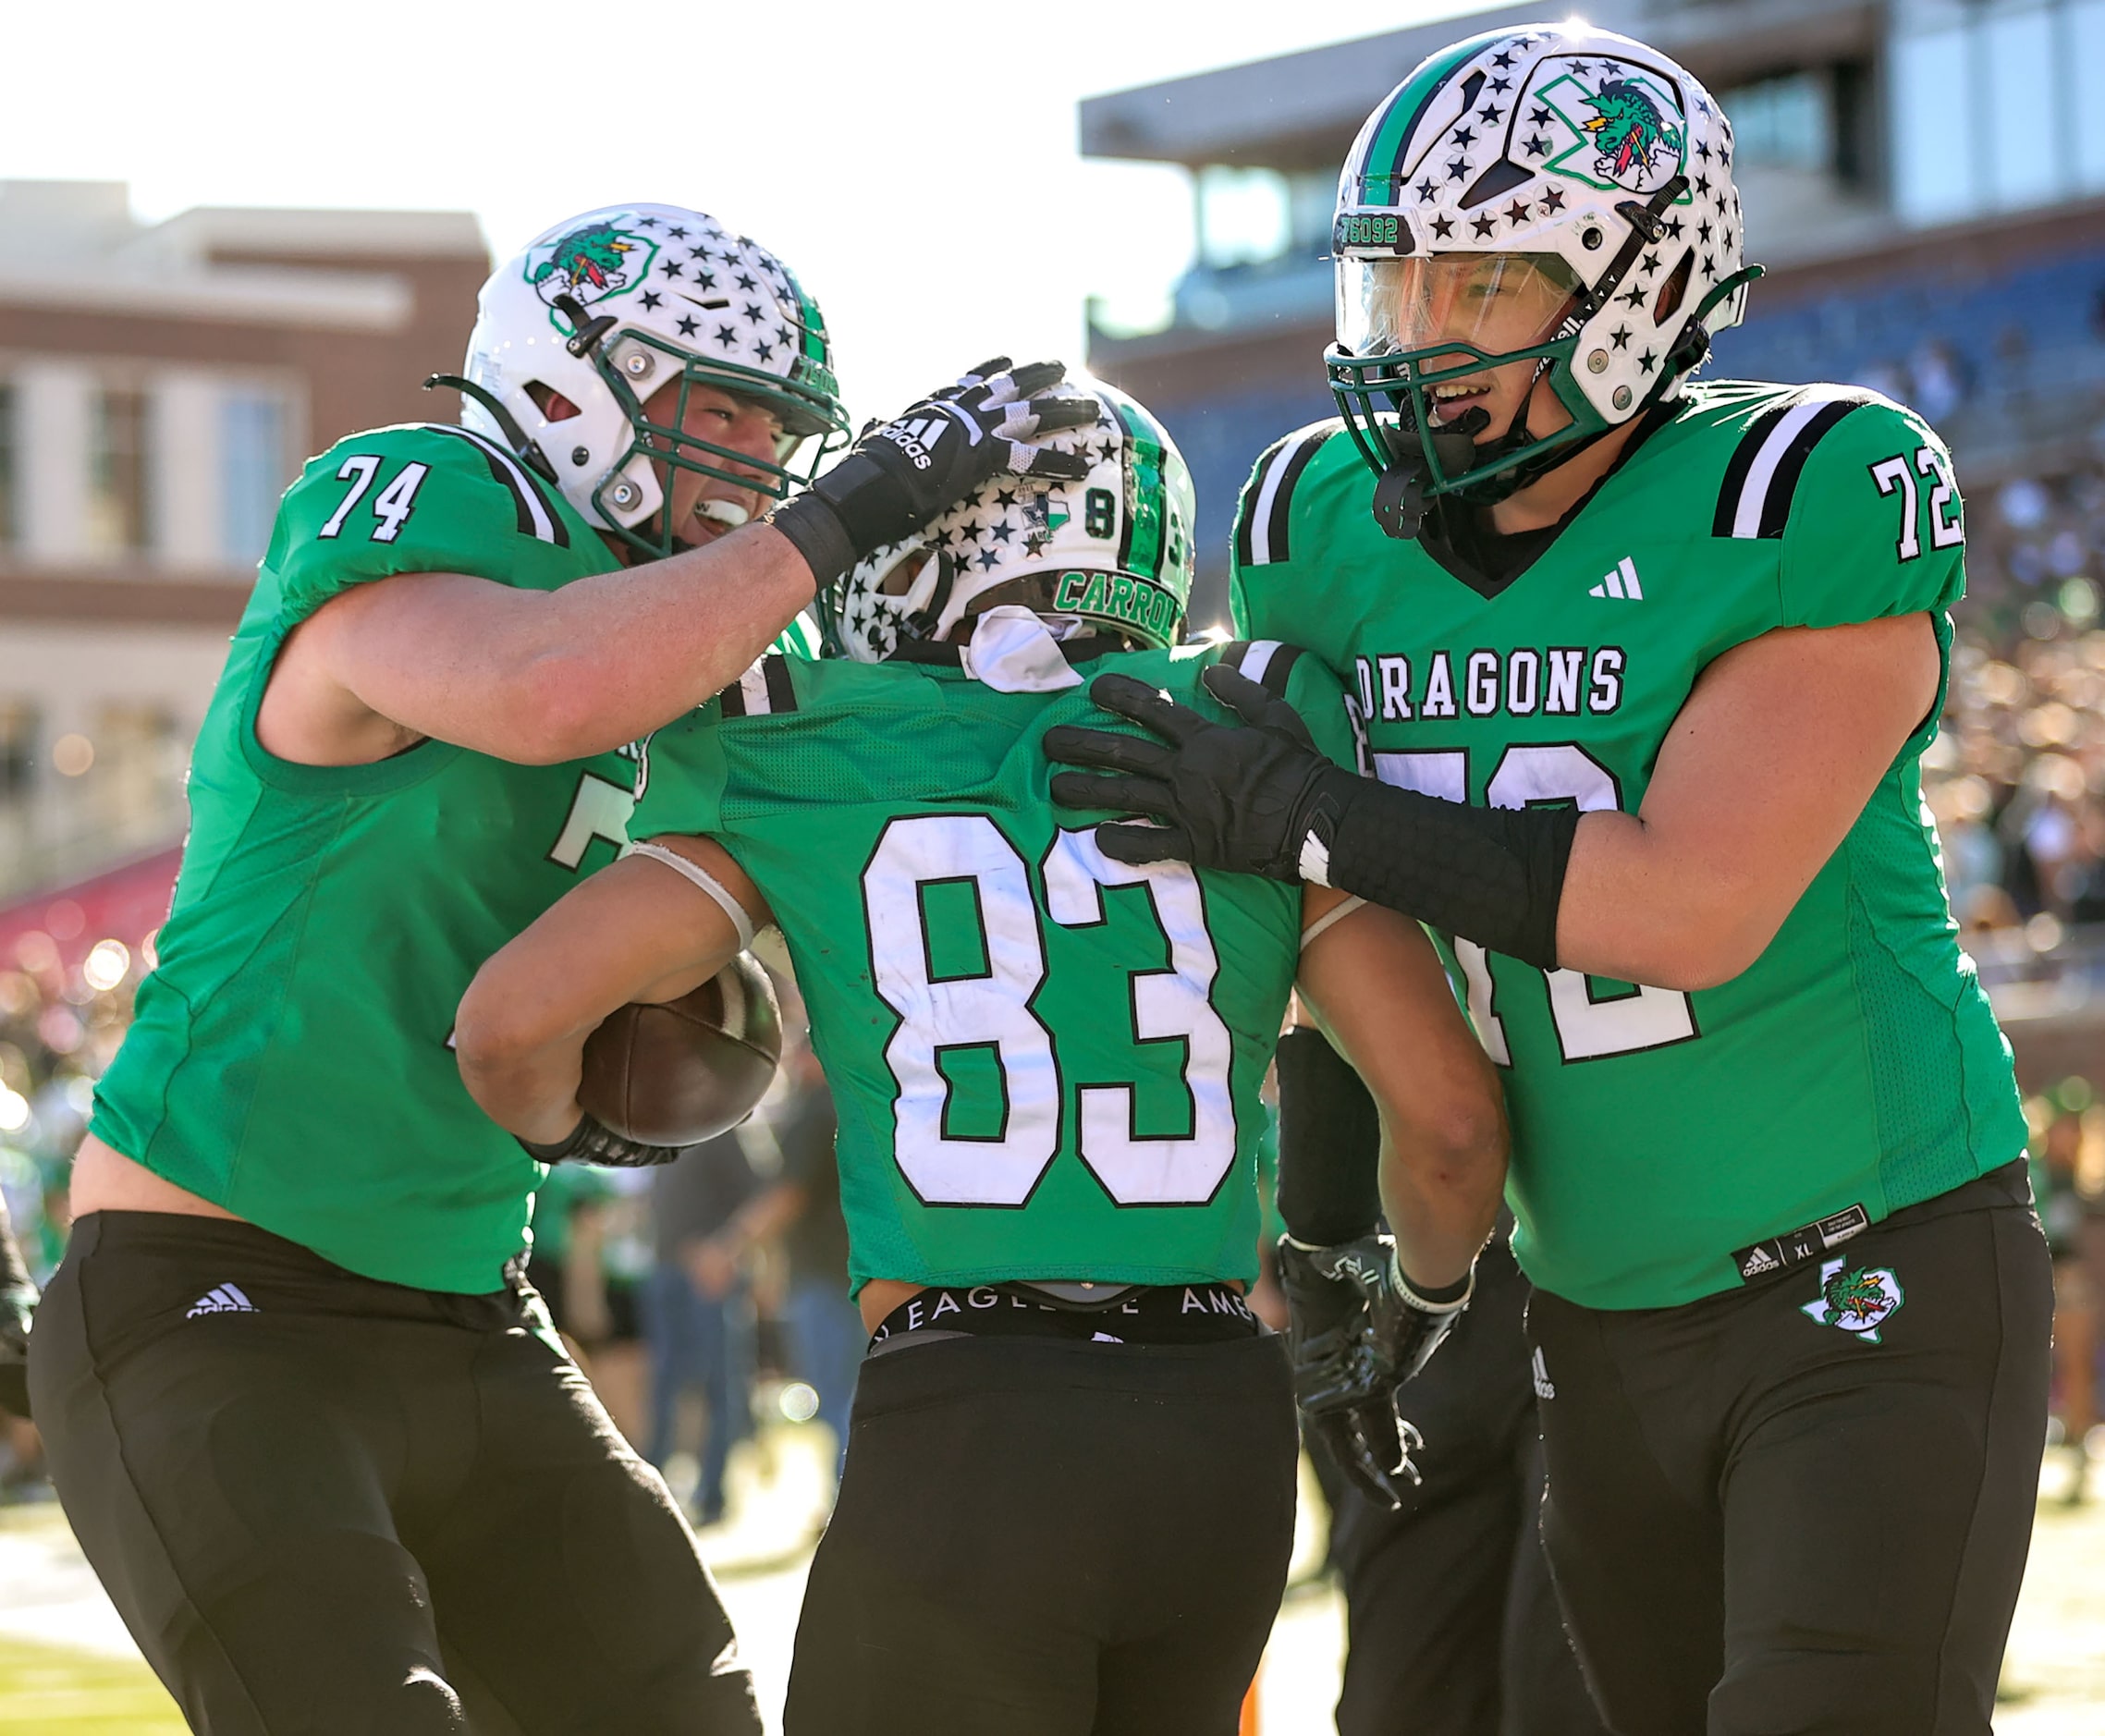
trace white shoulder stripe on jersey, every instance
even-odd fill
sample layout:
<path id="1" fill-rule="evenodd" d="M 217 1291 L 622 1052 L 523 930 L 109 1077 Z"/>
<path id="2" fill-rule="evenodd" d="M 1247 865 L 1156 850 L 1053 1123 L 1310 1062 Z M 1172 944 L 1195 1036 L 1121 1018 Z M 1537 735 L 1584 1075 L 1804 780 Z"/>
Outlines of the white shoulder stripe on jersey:
<path id="1" fill-rule="evenodd" d="M 1284 439 L 1262 472 L 1246 522 L 1248 544 L 1242 551 L 1246 565 L 1274 564 L 1289 558 L 1288 528 L 1292 485 L 1316 451 L 1336 428 L 1333 422 L 1320 422 Z"/>
<path id="2" fill-rule="evenodd" d="M 1282 642 L 1275 640 L 1258 640 L 1249 642 L 1239 661 L 1238 671 L 1253 681 L 1263 685 L 1274 656 L 1280 650 Z"/>
<path id="3" fill-rule="evenodd" d="M 538 490 L 529 479 L 510 452 L 471 429 L 434 424 L 444 432 L 456 434 L 475 444 L 507 472 L 513 489 L 532 522 L 533 535 L 539 540 L 553 544 L 558 542 L 555 525 Z"/>
<path id="4" fill-rule="evenodd" d="M 749 716 L 769 715 L 772 711 L 771 696 L 763 664 L 765 659 L 756 662 L 741 674 L 738 683 L 743 703 L 743 715 Z"/>
<path id="5" fill-rule="evenodd" d="M 1840 400 L 1858 400 L 1864 396 L 1861 388 L 1840 385 L 1818 385 L 1807 388 L 1774 425 L 1754 457 L 1733 507 L 1731 536 L 1748 540 L 1759 536 L 1770 490 L 1780 464 L 1808 423 L 1830 404 Z"/>

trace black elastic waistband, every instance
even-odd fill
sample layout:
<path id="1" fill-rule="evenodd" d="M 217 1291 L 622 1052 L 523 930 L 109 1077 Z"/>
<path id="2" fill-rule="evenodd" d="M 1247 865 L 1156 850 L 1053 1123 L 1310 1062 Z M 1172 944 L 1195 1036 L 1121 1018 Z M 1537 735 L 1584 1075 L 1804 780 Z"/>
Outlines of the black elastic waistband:
<path id="1" fill-rule="evenodd" d="M 259 1312 L 341 1315 L 435 1323 L 474 1329 L 504 1329 L 519 1323 L 527 1302 L 522 1278 L 514 1278 L 505 1290 L 471 1294 L 418 1289 L 368 1277 L 342 1267 L 306 1247 L 247 1221 L 149 1211 L 104 1210 L 83 1215 L 72 1227 L 67 1257 L 76 1264 L 93 1259 L 104 1275 L 102 1281 L 153 1314 L 176 1306 L 178 1314 L 211 1298 L 216 1286 L 233 1285 L 248 1306 Z"/>
<path id="2" fill-rule="evenodd" d="M 2019 1156 L 1953 1189 L 1894 1211 L 1882 1219 L 1873 1220 L 1861 1203 L 1780 1236 L 1734 1251 L 1731 1257 L 1744 1283 L 1756 1283 L 1779 1277 L 1787 1271 L 1824 1256 L 1830 1250 L 1872 1229 L 1900 1229 L 1952 1214 L 2010 1205 L 2029 1206 L 2034 1201 L 2026 1160 Z"/>
<path id="3" fill-rule="evenodd" d="M 1255 1338 L 1267 1330 L 1232 1284 L 1218 1282 L 1181 1286 L 1139 1286 L 1114 1292 L 1102 1303 L 1072 1301 L 1020 1281 L 968 1287 L 943 1286 L 925 1290 L 889 1312 L 871 1337 L 870 1353 L 950 1336 L 1048 1338 L 1087 1342 L 1184 1344 Z"/>

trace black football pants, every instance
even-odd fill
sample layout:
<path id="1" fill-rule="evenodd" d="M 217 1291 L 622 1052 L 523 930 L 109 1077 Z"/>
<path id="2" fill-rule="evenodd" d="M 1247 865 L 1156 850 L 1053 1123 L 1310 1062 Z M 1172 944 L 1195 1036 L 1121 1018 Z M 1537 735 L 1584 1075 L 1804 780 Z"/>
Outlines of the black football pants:
<path id="1" fill-rule="evenodd" d="M 1331 1549 L 1348 1605 L 1350 1641 L 1336 1722 L 1340 1736 L 1601 1736 L 1604 1728 L 1585 1689 L 1557 1605 L 1538 1532 L 1543 1474 L 1536 1404 L 1522 1324 L 1528 1290 L 1502 1237 L 1480 1255 L 1473 1303 L 1423 1373 L 1398 1393 L 1399 1410 L 1420 1430 L 1425 1446 L 1413 1455 L 1424 1479 L 1398 1511 L 1382 1510 L 1347 1482 L 1337 1498 Z"/>
<path id="2" fill-rule="evenodd" d="M 1111 1344 L 1016 1338 L 959 1338 L 874 1354 L 861 1367 L 838 1505 L 813 1564 L 799 1629 L 784 1724 L 786 1736 L 1233 1736 L 1282 1593 L 1293 1532 L 1297 1442 L 1288 1366 L 1278 1339 L 1204 1344 Z"/>
<path id="3" fill-rule="evenodd" d="M 460 1297 L 361 1278 L 251 1225 L 163 1214 L 109 1212 L 80 1219 L 32 1333 L 31 1384 L 56 1485 L 76 1534 L 132 1634 L 195 1730 L 220 1736 L 425 1736 L 517 1731 L 528 1736 L 748 1736 L 760 1729 L 726 1613 L 663 1484 L 620 1440 L 529 1289 Z"/>
<path id="4" fill-rule="evenodd" d="M 1548 1474 L 1544 1529 L 1552 1568 L 1589 1681 L 1617 1736 L 1988 1736 L 1999 1669 L 2028 1548 L 2046 1419 L 2051 1290 L 2048 1253 L 2018 1167 L 1892 1216 L 1816 1261 L 1677 1309 L 1620 1313 L 1587 1310 L 1537 1290 L 1527 1322 L 1553 1395 L 1541 1402 Z"/>

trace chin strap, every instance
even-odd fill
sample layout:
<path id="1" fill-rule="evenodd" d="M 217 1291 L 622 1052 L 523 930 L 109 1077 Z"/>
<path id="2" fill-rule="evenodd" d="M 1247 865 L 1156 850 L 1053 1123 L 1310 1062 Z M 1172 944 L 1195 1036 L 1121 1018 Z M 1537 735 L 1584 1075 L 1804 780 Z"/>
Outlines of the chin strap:
<path id="1" fill-rule="evenodd" d="M 511 448 L 522 461 L 551 484 L 560 485 L 557 472 L 538 444 L 529 437 L 508 408 L 489 390 L 464 377 L 445 373 L 433 373 L 422 384 L 426 391 L 441 387 L 453 389 L 472 399 L 491 416 Z"/>

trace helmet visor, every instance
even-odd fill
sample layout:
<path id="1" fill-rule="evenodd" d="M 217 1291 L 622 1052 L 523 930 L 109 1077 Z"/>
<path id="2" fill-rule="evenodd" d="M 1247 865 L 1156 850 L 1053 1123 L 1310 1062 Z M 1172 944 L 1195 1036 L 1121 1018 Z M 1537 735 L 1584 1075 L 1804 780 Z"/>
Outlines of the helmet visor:
<path id="1" fill-rule="evenodd" d="M 1348 354 L 1362 358 L 1427 351 L 1450 341 L 1458 347 L 1457 364 L 1465 360 L 1462 348 L 1487 356 L 1503 356 L 1537 348 L 1554 334 L 1571 307 L 1580 285 L 1571 267 L 1554 254 L 1450 253 L 1425 257 L 1339 257 L 1336 274 L 1339 342 Z"/>

